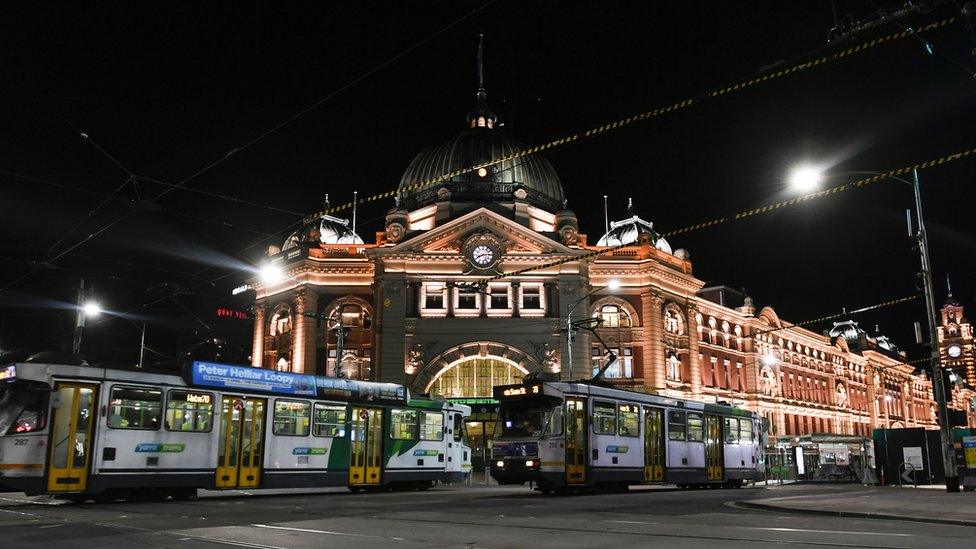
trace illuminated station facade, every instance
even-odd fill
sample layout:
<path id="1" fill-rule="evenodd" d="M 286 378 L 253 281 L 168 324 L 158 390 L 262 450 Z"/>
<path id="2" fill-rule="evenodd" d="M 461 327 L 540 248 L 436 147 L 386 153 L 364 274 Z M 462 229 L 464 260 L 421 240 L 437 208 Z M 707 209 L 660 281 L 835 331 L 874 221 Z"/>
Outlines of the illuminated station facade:
<path id="1" fill-rule="evenodd" d="M 252 363 L 256 367 L 404 384 L 412 390 L 471 402 L 476 412 L 469 427 L 475 441 L 491 434 L 489 397 L 493 386 L 520 382 L 525 374 L 543 372 L 565 379 L 587 378 L 606 365 L 606 351 L 589 332 L 578 330 L 570 348 L 565 333 L 566 319 L 601 318 L 597 331 L 618 359 L 607 367 L 603 378 L 616 385 L 639 391 L 711 402 L 722 401 L 758 412 L 768 419 L 773 439 L 817 433 L 869 436 L 875 427 L 936 427 L 932 383 L 885 336 L 869 335 L 853 321 L 837 323 L 826 333 L 817 333 L 781 320 L 772 307 L 756 308 L 749 297 L 724 287 L 708 288 L 694 275 L 689 252 L 673 248 L 633 207 L 596 242 L 589 242 L 568 202 L 556 171 L 541 155 L 528 155 L 428 185 L 440 175 L 505 157 L 523 148 L 498 128 L 482 89 L 460 135 L 422 151 L 406 169 L 383 228 L 371 243 L 364 243 L 348 219 L 319 215 L 269 252 L 267 261 L 284 275 L 274 284 L 256 278 L 247 282 L 256 290 Z M 950 300 L 943 311 L 940 344 L 944 356 L 975 386 L 973 334 L 958 305 Z M 953 408 L 967 411 L 969 425 L 974 425 L 971 389 L 954 390 Z M 480 288 L 473 283 L 529 267 L 540 268 L 500 279 Z M 619 245 L 625 246 L 602 255 L 580 258 L 585 253 Z"/>

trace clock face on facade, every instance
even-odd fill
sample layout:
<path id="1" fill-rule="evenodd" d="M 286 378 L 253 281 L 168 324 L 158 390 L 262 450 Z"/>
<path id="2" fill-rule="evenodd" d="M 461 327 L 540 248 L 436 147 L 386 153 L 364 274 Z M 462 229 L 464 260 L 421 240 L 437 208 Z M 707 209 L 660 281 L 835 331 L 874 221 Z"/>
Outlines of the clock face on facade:
<path id="1" fill-rule="evenodd" d="M 496 254 L 493 248 L 485 244 L 479 244 L 472 249 L 470 257 L 472 263 L 481 267 L 489 267 L 495 260 Z"/>
<path id="2" fill-rule="evenodd" d="M 959 357 L 961 354 L 961 346 L 953 344 L 947 348 L 947 353 L 950 357 L 955 358 Z"/>

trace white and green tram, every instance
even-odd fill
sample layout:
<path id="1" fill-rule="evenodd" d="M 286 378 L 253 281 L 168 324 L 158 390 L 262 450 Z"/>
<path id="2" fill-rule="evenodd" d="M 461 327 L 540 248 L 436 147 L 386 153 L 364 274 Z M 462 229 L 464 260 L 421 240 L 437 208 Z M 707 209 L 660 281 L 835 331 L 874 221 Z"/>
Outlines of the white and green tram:
<path id="1" fill-rule="evenodd" d="M 355 491 L 366 489 L 425 489 L 435 484 L 463 481 L 471 471 L 471 453 L 464 437 L 464 418 L 470 414 L 470 407 L 413 395 L 402 385 L 348 380 L 205 362 L 188 363 L 182 375 L 166 373 L 27 362 L 0 366 L 0 489 L 35 494 L 59 494 L 72 499 L 139 495 L 192 497 L 198 489 L 280 488 L 346 486 Z"/>
<path id="2" fill-rule="evenodd" d="M 494 396 L 500 403 L 498 426 L 493 444 L 491 474 L 500 484 L 519 484 L 532 481 L 543 493 L 593 487 L 622 489 L 637 484 L 675 484 L 682 487 L 713 485 L 731 487 L 762 478 L 762 420 L 757 414 L 733 407 L 663 397 L 613 388 L 594 383 L 532 381 L 517 385 L 494 387 Z"/>

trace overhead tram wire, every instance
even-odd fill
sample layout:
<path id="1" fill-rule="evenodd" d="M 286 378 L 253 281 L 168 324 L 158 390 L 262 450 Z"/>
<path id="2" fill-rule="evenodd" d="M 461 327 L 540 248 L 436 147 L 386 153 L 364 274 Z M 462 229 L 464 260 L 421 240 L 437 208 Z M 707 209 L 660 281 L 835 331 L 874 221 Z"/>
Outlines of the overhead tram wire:
<path id="1" fill-rule="evenodd" d="M 448 172 L 413 184 L 321 210 L 306 217 L 306 222 L 320 216 L 350 209 L 355 205 L 393 197 L 399 193 L 421 190 L 462 175 L 531 155 L 562 148 L 647 120 L 703 103 L 708 100 L 734 93 L 805 70 L 859 54 L 885 44 L 937 30 L 959 21 L 958 17 L 952 16 L 913 29 L 909 29 L 879 37 L 844 49 L 832 54 L 817 55 L 832 47 L 831 43 L 768 68 L 762 69 L 734 83 L 664 106 L 557 139 L 492 160 Z M 774 70 L 779 66 L 812 57 L 812 59 L 778 70 Z"/>
<path id="2" fill-rule="evenodd" d="M 742 211 L 678 229 L 662 233 L 660 237 L 669 238 L 753 217 L 817 199 L 836 195 L 851 190 L 858 190 L 875 183 L 887 180 L 889 177 L 903 175 L 914 170 L 922 170 L 943 165 L 976 154 L 976 146 L 954 153 L 948 154 L 932 160 L 896 169 L 883 172 L 848 183 L 763 206 Z M 485 278 L 477 283 L 485 286 L 491 282 L 568 263 L 600 256 L 633 245 L 632 243 L 611 246 L 597 250 L 593 250 L 547 263 L 523 268 Z"/>
<path id="3" fill-rule="evenodd" d="M 918 293 L 911 295 L 892 299 L 851 310 L 845 310 L 840 313 L 833 314 L 803 321 L 794 323 L 784 323 L 784 326 L 766 329 L 754 332 L 751 336 L 754 340 L 757 336 L 761 335 L 797 327 L 804 327 L 841 318 L 847 318 L 854 315 L 915 301 L 921 297 Z"/>
<path id="4" fill-rule="evenodd" d="M 393 56 L 330 93 L 241 145 L 230 150 L 222 157 L 210 163 L 156 196 L 153 200 L 158 200 L 175 190 L 182 189 L 191 181 L 232 157 L 249 148 L 265 138 L 310 112 L 364 80 L 454 27 L 495 3 L 498 0 L 489 0 L 423 39 Z"/>

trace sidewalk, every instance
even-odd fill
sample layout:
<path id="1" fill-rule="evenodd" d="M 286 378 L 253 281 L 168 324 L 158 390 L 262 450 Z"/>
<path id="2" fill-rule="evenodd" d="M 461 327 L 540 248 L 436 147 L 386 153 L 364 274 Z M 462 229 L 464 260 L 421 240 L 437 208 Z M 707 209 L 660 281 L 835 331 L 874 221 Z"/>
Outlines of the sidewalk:
<path id="1" fill-rule="evenodd" d="M 854 487 L 837 492 L 796 495 L 758 499 L 737 502 L 738 506 L 756 509 L 833 516 L 915 521 L 976 527 L 976 494 L 964 492 L 949 494 L 943 490 L 890 487 Z"/>

